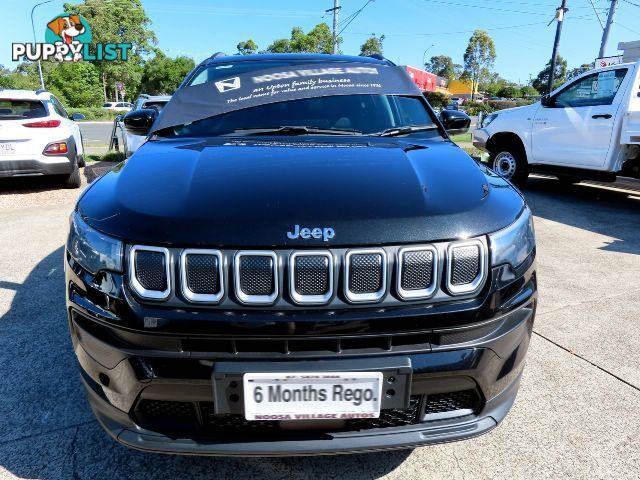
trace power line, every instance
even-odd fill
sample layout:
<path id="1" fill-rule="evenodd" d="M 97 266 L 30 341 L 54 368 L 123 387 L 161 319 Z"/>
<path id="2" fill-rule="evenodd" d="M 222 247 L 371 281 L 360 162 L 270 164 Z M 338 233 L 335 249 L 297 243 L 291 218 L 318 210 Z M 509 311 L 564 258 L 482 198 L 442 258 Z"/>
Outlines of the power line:
<path id="1" fill-rule="evenodd" d="M 628 0 L 623 0 L 624 2 L 637 7 L 640 7 L 640 4 L 635 3 Z"/>
<path id="2" fill-rule="evenodd" d="M 596 8 L 594 2 L 593 4 L 593 0 L 589 0 L 593 8 L 595 14 L 602 28 L 604 29 L 604 25 Z"/>
<path id="3" fill-rule="evenodd" d="M 637 31 L 619 23 L 620 22 L 615 22 L 615 24 L 635 34 L 636 34 L 640 35 L 640 31 Z"/>
<path id="4" fill-rule="evenodd" d="M 434 3 L 451 6 L 456 6 L 468 8 L 476 8 L 509 13 L 516 13 L 521 14 L 543 16 L 547 17 L 548 14 L 537 12 L 524 11 L 492 7 L 483 5 L 459 3 L 454 2 L 450 2 L 439 0 L 424 0 L 425 2 L 430 3 Z"/>
<path id="5" fill-rule="evenodd" d="M 350 18 L 338 33 L 338 37 L 348 26 L 370 3 L 374 1 L 375 0 L 367 0 L 367 2 L 358 10 L 351 15 L 350 14 Z"/>

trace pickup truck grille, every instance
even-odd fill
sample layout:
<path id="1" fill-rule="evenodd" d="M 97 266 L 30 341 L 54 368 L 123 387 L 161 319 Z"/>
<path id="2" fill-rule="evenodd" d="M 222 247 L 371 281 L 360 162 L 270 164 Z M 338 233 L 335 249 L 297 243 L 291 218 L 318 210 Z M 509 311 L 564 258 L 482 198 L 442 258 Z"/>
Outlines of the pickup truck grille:
<path id="1" fill-rule="evenodd" d="M 283 251 L 257 250 L 230 251 L 199 249 L 167 249 L 137 245 L 132 247 L 129 256 L 129 284 L 137 295 L 144 300 L 224 305 L 228 308 L 236 305 L 282 307 L 286 308 L 312 306 L 387 303 L 392 300 L 396 303 L 433 299 L 434 301 L 477 293 L 485 283 L 488 269 L 488 248 L 483 238 L 466 241 L 401 247 Z"/>

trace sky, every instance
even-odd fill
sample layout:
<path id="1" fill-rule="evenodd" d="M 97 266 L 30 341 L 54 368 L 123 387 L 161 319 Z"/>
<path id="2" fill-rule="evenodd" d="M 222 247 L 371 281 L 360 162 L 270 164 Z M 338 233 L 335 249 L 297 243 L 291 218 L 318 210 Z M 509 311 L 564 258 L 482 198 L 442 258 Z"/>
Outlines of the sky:
<path id="1" fill-rule="evenodd" d="M 432 55 L 448 55 L 457 63 L 462 63 L 464 50 L 474 29 L 487 30 L 494 41 L 497 55 L 494 68 L 503 78 L 523 84 L 540 71 L 551 56 L 555 32 L 555 23 L 548 26 L 561 0 L 535 0 L 528 2 L 513 0 L 374 0 L 344 29 L 342 51 L 346 54 L 358 54 L 360 45 L 372 34 L 385 35 L 383 54 L 397 64 L 419 66 Z M 158 46 L 170 56 L 188 55 L 198 62 L 217 51 L 235 53 L 238 41 L 252 39 L 263 49 L 276 38 L 289 37 L 292 26 L 302 27 L 306 32 L 324 20 L 331 26 L 332 17 L 324 11 L 333 7 L 333 0 L 245 0 L 241 2 L 228 0 L 142 0 L 159 42 Z M 602 33 L 596 11 L 605 23 L 610 0 L 567 0 L 568 12 L 565 18 L 559 52 L 568 62 L 570 68 L 593 61 L 598 54 Z M 33 42 L 30 17 L 31 7 L 42 0 L 1 0 L 3 29 L 0 35 L 0 64 L 10 68 L 16 65 L 11 62 L 11 42 Z M 618 42 L 640 40 L 640 0 L 619 0 L 615 21 L 611 29 L 606 55 L 616 55 Z M 36 8 L 34 16 L 38 41 L 43 41 L 46 23 L 62 11 L 63 0 L 54 1 Z M 367 0 L 340 0 L 340 15 L 344 19 L 364 6 Z"/>

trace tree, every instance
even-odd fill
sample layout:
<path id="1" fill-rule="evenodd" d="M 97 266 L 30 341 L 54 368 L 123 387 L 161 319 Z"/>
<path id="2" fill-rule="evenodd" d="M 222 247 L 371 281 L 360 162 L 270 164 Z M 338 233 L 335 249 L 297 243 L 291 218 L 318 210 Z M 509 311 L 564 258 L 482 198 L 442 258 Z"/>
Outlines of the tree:
<path id="1" fill-rule="evenodd" d="M 237 49 L 238 53 L 242 55 L 253 54 L 258 51 L 258 45 L 251 39 L 239 42 L 237 45 Z"/>
<path id="2" fill-rule="evenodd" d="M 432 56 L 429 61 L 425 64 L 425 68 L 427 71 L 439 76 L 447 79 L 452 80 L 456 78 L 456 66 L 450 56 L 439 55 L 437 56 Z"/>
<path id="3" fill-rule="evenodd" d="M 300 27 L 293 27 L 290 39 L 278 39 L 273 42 L 267 47 L 266 51 L 272 53 L 289 53 L 293 52 L 318 53 L 332 53 L 333 49 L 333 38 L 329 26 L 324 22 L 316 25 L 307 35 Z M 338 44 L 342 40 L 338 38 Z"/>
<path id="4" fill-rule="evenodd" d="M 538 91 L 533 87 L 528 85 L 521 87 L 520 92 L 521 97 L 526 98 L 534 97 L 538 95 Z"/>
<path id="5" fill-rule="evenodd" d="M 166 56 L 162 53 L 158 52 L 155 57 L 145 63 L 140 84 L 140 92 L 152 94 L 172 94 L 180 84 L 185 76 L 193 69 L 195 65 L 193 59 L 183 56 L 179 56 L 174 59 Z"/>
<path id="6" fill-rule="evenodd" d="M 551 61 L 548 61 L 544 69 L 543 69 L 532 82 L 532 86 L 541 94 L 549 93 L 548 90 L 548 82 L 551 69 Z M 566 81 L 567 69 L 567 61 L 558 54 L 556 63 L 556 67 L 554 75 L 554 82 L 553 88 L 560 85 Z"/>
<path id="7" fill-rule="evenodd" d="M 464 63 L 465 73 L 471 82 L 472 89 L 471 93 L 473 101 L 475 92 L 482 80 L 485 73 L 489 71 L 493 65 L 496 57 L 494 42 L 486 31 L 480 30 L 475 30 L 470 39 L 464 55 Z"/>
<path id="8" fill-rule="evenodd" d="M 497 96 L 510 99 L 519 97 L 520 92 L 520 88 L 516 84 L 512 83 L 506 83 L 502 88 L 497 91 Z"/>
<path id="9" fill-rule="evenodd" d="M 379 55 L 383 55 L 383 43 L 385 36 L 383 35 L 379 36 L 373 35 L 363 43 L 360 48 L 360 56 L 370 56 L 375 54 Z"/>
<path id="10" fill-rule="evenodd" d="M 583 64 L 579 67 L 576 67 L 568 71 L 566 76 L 566 80 L 570 80 L 577 77 L 583 73 L 589 70 L 594 68 L 594 63 L 589 63 L 591 64 Z"/>
<path id="11" fill-rule="evenodd" d="M 137 92 L 143 70 L 143 56 L 154 51 L 157 40 L 153 31 L 149 29 L 151 22 L 147 16 L 140 0 L 85 0 L 79 4 L 64 3 L 64 12 L 79 14 L 83 16 L 91 26 L 94 43 L 132 43 L 132 48 L 128 53 L 128 60 L 106 61 L 99 61 L 93 62 L 99 73 L 103 88 L 103 98 L 106 102 L 112 94 L 115 98 L 116 82 L 124 83 L 126 92 Z"/>
<path id="12" fill-rule="evenodd" d="M 66 62 L 58 65 L 47 74 L 46 84 L 48 89 L 52 91 L 66 103 L 70 107 L 93 107 L 102 104 L 102 95 L 99 72 L 94 64 L 88 62 L 68 63 Z"/>

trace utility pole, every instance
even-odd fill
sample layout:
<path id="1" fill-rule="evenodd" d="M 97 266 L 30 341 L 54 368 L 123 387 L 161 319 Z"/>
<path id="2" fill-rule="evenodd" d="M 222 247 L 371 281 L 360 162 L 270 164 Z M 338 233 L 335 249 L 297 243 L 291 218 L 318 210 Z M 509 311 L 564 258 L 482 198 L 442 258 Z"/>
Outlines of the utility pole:
<path id="1" fill-rule="evenodd" d="M 617 8 L 618 0 L 611 0 L 611 4 L 609 10 L 607 21 L 606 25 L 605 25 L 602 37 L 598 58 L 601 58 L 605 56 L 605 52 L 607 45 L 610 28 L 613 22 L 613 19 Z"/>
<path id="2" fill-rule="evenodd" d="M 38 3 L 34 5 L 31 11 L 31 16 L 32 30 L 34 39 L 34 43 L 37 43 L 36 32 L 35 34 L 34 17 L 34 12 L 37 7 L 44 4 L 52 2 L 54 0 L 45 0 L 45 1 Z M 45 87 L 40 59 L 38 60 L 37 63 L 40 81 L 41 87 L 44 91 Z"/>
<path id="3" fill-rule="evenodd" d="M 547 94 L 551 92 L 553 87 L 556 64 L 557 59 L 557 55 L 561 34 L 564 17 L 565 13 L 569 10 L 566 7 L 566 0 L 562 0 L 562 4 L 556 11 L 557 26 L 556 31 L 551 62 L 550 74 L 549 74 Z"/>
<path id="4" fill-rule="evenodd" d="M 342 8 L 339 4 L 339 0 L 334 0 L 334 7 L 325 11 L 325 13 L 332 12 L 333 16 L 332 34 L 333 54 L 337 54 L 338 46 L 338 36 L 339 10 Z"/>

